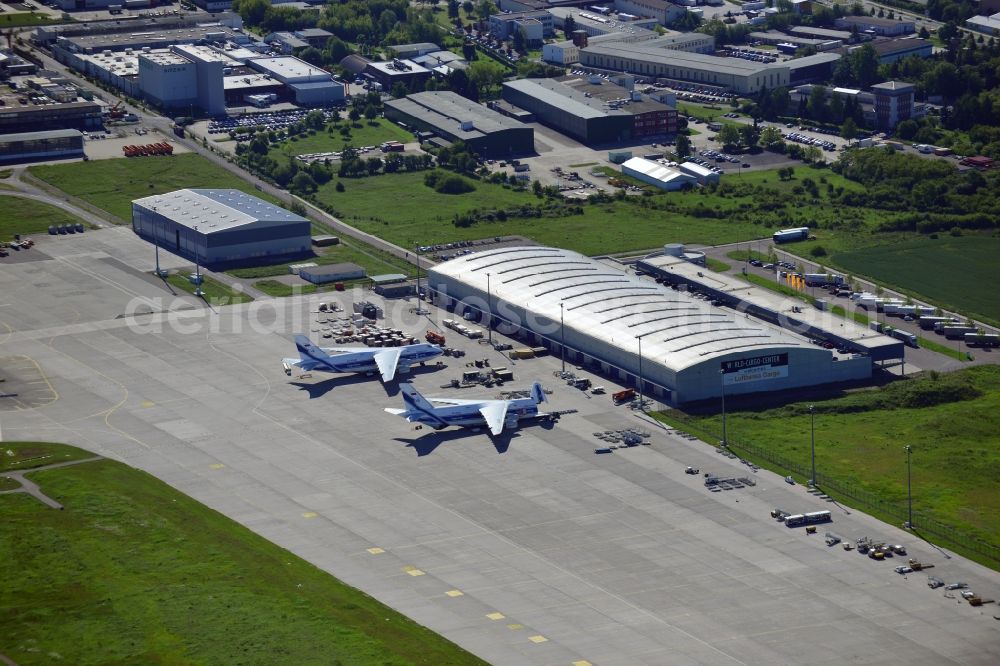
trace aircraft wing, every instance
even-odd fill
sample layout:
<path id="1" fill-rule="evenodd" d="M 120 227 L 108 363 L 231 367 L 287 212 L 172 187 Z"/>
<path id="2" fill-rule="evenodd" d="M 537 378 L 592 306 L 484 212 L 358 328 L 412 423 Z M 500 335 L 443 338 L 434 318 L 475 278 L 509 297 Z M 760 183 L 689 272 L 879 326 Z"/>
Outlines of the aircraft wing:
<path id="1" fill-rule="evenodd" d="M 403 350 L 402 347 L 380 349 L 372 356 L 381 373 L 383 381 L 391 381 L 395 376 L 399 360 Z"/>
<path id="2" fill-rule="evenodd" d="M 509 401 L 503 400 L 483 402 L 479 410 L 493 435 L 498 435 L 502 432 L 508 409 Z"/>
<path id="3" fill-rule="evenodd" d="M 359 347 L 361 348 L 337 347 L 331 348 L 319 348 L 326 354 L 335 356 L 352 353 L 369 352 L 376 351 L 376 348 Z"/>
<path id="4" fill-rule="evenodd" d="M 306 360 L 299 358 L 283 358 L 282 361 L 285 366 L 298 368 L 305 371 L 311 371 L 318 363 L 311 360 Z"/>

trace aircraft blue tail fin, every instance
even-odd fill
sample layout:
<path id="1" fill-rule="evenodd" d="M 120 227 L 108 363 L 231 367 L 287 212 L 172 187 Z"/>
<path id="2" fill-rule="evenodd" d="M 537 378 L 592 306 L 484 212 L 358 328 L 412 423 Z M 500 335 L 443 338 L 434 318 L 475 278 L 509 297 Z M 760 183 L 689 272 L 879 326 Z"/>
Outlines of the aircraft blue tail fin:
<path id="1" fill-rule="evenodd" d="M 329 357 L 327 354 L 314 345 L 308 337 L 304 335 L 296 335 L 294 339 L 301 358 L 304 361 L 322 362 Z"/>
<path id="2" fill-rule="evenodd" d="M 403 382 L 399 384 L 404 403 L 409 409 L 413 409 L 424 413 L 433 412 L 434 406 L 425 398 L 419 393 L 412 383 L 407 382 Z"/>
<path id="3" fill-rule="evenodd" d="M 533 401 L 536 405 L 546 401 L 546 397 L 544 393 L 543 389 L 540 383 L 536 381 L 533 385 L 531 391 L 531 396 Z"/>

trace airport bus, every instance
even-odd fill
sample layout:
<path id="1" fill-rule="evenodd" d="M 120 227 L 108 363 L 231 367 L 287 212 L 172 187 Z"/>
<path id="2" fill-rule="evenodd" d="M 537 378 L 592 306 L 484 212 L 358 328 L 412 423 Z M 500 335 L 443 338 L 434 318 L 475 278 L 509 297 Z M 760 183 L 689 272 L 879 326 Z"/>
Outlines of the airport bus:
<path id="1" fill-rule="evenodd" d="M 787 516 L 784 521 L 787 527 L 794 527 L 804 525 L 810 525 L 832 521 L 832 516 L 831 512 L 827 510 L 819 511 L 802 514 L 798 514 Z"/>

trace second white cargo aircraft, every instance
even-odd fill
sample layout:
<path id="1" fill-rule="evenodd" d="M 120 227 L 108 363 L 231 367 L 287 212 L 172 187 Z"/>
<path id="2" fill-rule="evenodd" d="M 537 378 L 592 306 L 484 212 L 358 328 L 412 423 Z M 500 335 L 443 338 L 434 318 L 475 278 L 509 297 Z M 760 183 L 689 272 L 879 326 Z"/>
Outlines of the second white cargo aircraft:
<path id="1" fill-rule="evenodd" d="M 449 426 L 478 427 L 485 424 L 493 435 L 498 435 L 506 428 L 516 428 L 520 420 L 550 416 L 538 411 L 538 404 L 547 401 L 540 383 L 534 382 L 529 397 L 504 400 L 474 400 L 437 397 L 424 397 L 409 383 L 400 383 L 400 389 L 406 409 L 386 408 L 386 412 L 403 417 L 408 421 L 426 424 L 438 430 Z"/>

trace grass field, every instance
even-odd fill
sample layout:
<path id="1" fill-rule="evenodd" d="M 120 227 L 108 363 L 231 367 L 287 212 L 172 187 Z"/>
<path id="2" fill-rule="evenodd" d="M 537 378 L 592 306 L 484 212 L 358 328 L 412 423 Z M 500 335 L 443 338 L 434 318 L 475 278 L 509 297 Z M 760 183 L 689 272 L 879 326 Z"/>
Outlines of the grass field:
<path id="1" fill-rule="evenodd" d="M 303 258 L 283 263 L 265 266 L 259 266 L 229 270 L 227 273 L 235 277 L 248 279 L 272 277 L 289 274 L 288 265 L 293 264 L 312 262 L 322 265 L 345 262 L 354 263 L 364 268 L 369 276 L 385 273 L 415 274 L 415 267 L 404 260 L 353 239 L 342 238 L 338 245 L 318 248 L 316 256 Z"/>
<path id="2" fill-rule="evenodd" d="M 292 156 L 311 153 L 341 151 L 347 143 L 356 148 L 364 146 L 377 146 L 386 141 L 395 140 L 405 143 L 415 141 L 415 137 L 393 123 L 382 118 L 377 118 L 370 122 L 363 119 L 358 122 L 359 128 L 346 120 L 341 121 L 341 126 L 349 126 L 352 132 L 346 138 L 334 127 L 332 134 L 322 130 L 312 135 L 295 137 L 274 145 L 269 152 L 270 157 L 280 160 L 284 156 Z"/>
<path id="3" fill-rule="evenodd" d="M 345 222 L 404 247 L 420 244 L 435 244 L 505 235 L 523 235 L 542 243 L 568 248 L 588 254 L 614 253 L 653 248 L 672 241 L 710 243 L 732 242 L 762 234 L 759 226 L 722 219 L 701 219 L 685 213 L 650 210 L 629 199 L 596 205 L 582 204 L 583 214 L 555 217 L 509 219 L 504 222 L 480 222 L 465 228 L 455 227 L 452 221 L 455 215 L 476 209 L 485 210 L 544 205 L 544 201 L 527 192 L 518 192 L 492 183 L 476 182 L 476 192 L 459 195 L 440 195 L 424 184 L 422 172 L 343 180 L 345 192 L 335 192 L 336 179 L 321 187 L 316 196 L 317 201 L 332 207 Z M 678 193 L 673 200 L 680 205 L 715 204 L 712 197 Z M 387 202 L 405 202 L 404 206 Z"/>
<path id="4" fill-rule="evenodd" d="M 480 664 L 484 663 L 434 633 L 143 472 L 107 459 L 59 469 L 35 472 L 29 477 L 66 507 L 58 512 L 23 494 L 0 495 L 0 558 L 4 563 L 4 583 L 0 588 L 0 620 L 3 624 L 3 654 L 18 664 L 248 664 L 437 665 Z M 4 442 L 4 449 L 18 449 L 18 443 Z"/>
<path id="5" fill-rule="evenodd" d="M 47 234 L 49 225 L 75 224 L 81 222 L 78 218 L 59 208 L 30 199 L 4 195 L 0 201 L 4 213 L 0 216 L 0 241 L 11 241 L 16 233 L 26 236 Z M 88 228 L 92 227 L 87 223 Z"/>
<path id="6" fill-rule="evenodd" d="M 32 174 L 59 189 L 108 212 L 125 223 L 131 219 L 131 200 L 184 188 L 207 188 L 238 189 L 279 205 L 279 201 L 262 192 L 257 191 L 251 184 L 197 154 L 186 153 L 167 157 L 136 159 L 114 159 L 56 165 L 40 165 L 29 168 Z"/>
<path id="7" fill-rule="evenodd" d="M 1000 302 L 995 289 L 1000 280 L 1000 236 L 969 233 L 959 237 L 943 235 L 936 239 L 920 237 L 901 242 L 835 253 L 831 258 L 833 263 L 857 275 L 863 275 L 913 294 L 920 294 L 937 303 L 950 305 L 966 315 L 1000 324 Z"/>
<path id="8" fill-rule="evenodd" d="M 203 297 L 207 302 L 215 306 L 236 304 L 254 301 L 253 297 L 245 293 L 237 292 L 225 285 L 209 277 L 203 275 L 203 282 L 201 286 Z M 167 281 L 170 285 L 187 292 L 193 294 L 197 287 L 188 279 L 189 273 L 174 273 L 168 276 Z"/>
<path id="9" fill-rule="evenodd" d="M 690 102 L 678 102 L 678 111 L 680 114 L 702 119 L 709 122 L 713 121 L 726 122 L 731 122 L 730 119 L 722 117 L 726 113 L 738 112 L 738 109 L 733 108 L 727 104 L 714 105 L 720 108 L 710 108 L 706 105 Z M 738 125 L 739 123 L 731 123 Z"/>
<path id="10" fill-rule="evenodd" d="M 810 463 L 810 418 L 807 405 L 815 404 L 817 471 L 850 485 L 858 486 L 902 507 L 906 502 L 906 462 L 903 445 L 913 445 L 912 470 L 914 509 L 942 522 L 969 531 L 986 541 L 1000 547 L 1000 458 L 994 415 L 1000 412 L 1000 366 L 979 366 L 944 375 L 899 381 L 884 387 L 858 391 L 836 398 L 767 409 L 741 407 L 741 397 L 727 397 L 727 434 L 731 440 L 752 442 L 807 467 Z M 670 410 L 663 419 L 699 434 L 708 441 L 717 441 L 721 428 L 720 414 L 690 414 Z"/>
<path id="11" fill-rule="evenodd" d="M 41 13 L 25 12 L 18 12 L 16 13 L 4 14 L 0 15 L 0 29 L 11 28 L 16 28 L 69 23 L 75 22 L 71 19 L 67 20 L 52 17 Z"/>

